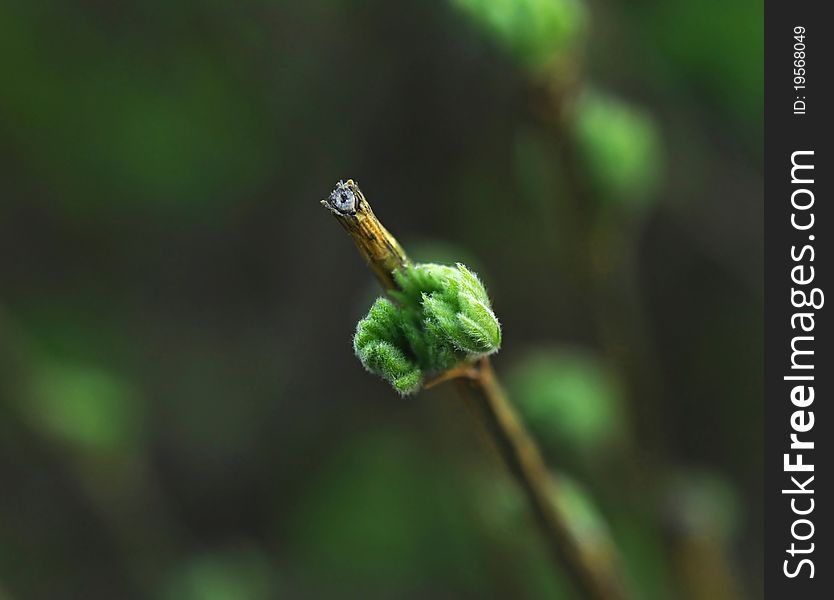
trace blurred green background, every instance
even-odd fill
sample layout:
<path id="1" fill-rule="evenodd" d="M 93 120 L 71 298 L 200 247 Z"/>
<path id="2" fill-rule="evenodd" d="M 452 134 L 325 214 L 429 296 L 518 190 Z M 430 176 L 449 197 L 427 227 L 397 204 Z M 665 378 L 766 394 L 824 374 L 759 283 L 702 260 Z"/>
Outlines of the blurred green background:
<path id="1" fill-rule="evenodd" d="M 504 329 L 504 346 L 494 365 L 570 492 L 570 510 L 592 535 L 601 528 L 612 532 L 638 598 L 730 598 L 761 595 L 762 9 L 761 2 L 578 0 L 417 1 L 149 0 L 141 2 L 0 0 L 0 573 L 0 599 L 123 598 L 246 600 L 277 598 L 572 598 L 575 593 L 551 564 L 516 489 L 449 385 L 404 399 L 362 369 L 350 350 L 353 327 L 379 292 L 353 246 L 319 202 L 340 178 L 355 178 L 383 221 L 417 260 L 464 261 L 483 276 Z M 566 117 L 554 126 L 541 90 L 546 99 L 568 96 Z"/>

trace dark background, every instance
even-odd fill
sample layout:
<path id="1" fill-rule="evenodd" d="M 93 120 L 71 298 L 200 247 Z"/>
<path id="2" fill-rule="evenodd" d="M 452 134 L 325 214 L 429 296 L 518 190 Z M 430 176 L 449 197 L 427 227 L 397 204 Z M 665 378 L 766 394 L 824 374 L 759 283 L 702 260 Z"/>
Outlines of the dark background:
<path id="1" fill-rule="evenodd" d="M 544 444 L 551 464 L 582 483 L 610 526 L 640 598 L 714 597 L 691 581 L 733 579 L 731 597 L 761 594 L 762 10 L 759 2 L 592 1 L 583 53 L 587 80 L 645 114 L 658 139 L 654 181 L 635 202 L 598 190 L 591 198 L 573 193 L 560 159 L 563 140 L 530 109 L 529 74 L 450 2 L 198 0 L 132 2 L 0 0 L 0 598 L 117 598 L 544 597 L 570 594 L 560 573 L 553 574 L 511 484 L 451 388 L 443 387 L 404 399 L 363 370 L 350 349 L 352 329 L 377 293 L 369 272 L 340 228 L 318 203 L 340 178 L 356 178 L 378 215 L 415 259 L 465 261 L 484 277 L 505 332 L 495 367 L 520 397 L 530 355 L 577 356 L 595 367 L 585 379 L 610 381 L 622 410 L 613 417 L 627 444 L 579 450 L 562 438 Z M 711 554 L 724 566 L 701 564 Z"/>

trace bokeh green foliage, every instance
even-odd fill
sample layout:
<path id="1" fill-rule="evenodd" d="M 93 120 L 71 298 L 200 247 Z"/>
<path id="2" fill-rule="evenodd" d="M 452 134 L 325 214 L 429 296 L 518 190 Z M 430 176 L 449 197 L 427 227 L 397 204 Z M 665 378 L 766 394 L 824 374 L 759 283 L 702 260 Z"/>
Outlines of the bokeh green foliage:
<path id="1" fill-rule="evenodd" d="M 662 164 L 662 149 L 659 132 L 654 120 L 646 111 L 632 106 L 613 96 L 589 89 L 580 95 L 575 108 L 575 116 L 571 126 L 572 133 L 581 162 L 581 167 L 585 172 L 589 181 L 604 204 L 645 205 L 658 185 Z"/>
<path id="2" fill-rule="evenodd" d="M 508 373 L 507 384 L 514 400 L 525 419 L 542 443 L 581 456 L 588 456 L 609 450 L 623 439 L 624 431 L 621 392 L 617 380 L 601 361 L 588 353 L 571 348 L 555 348 L 537 349 L 521 360 Z"/>
<path id="3" fill-rule="evenodd" d="M 160 600 L 269 600 L 280 596 L 274 567 L 266 556 L 254 546 L 241 545 L 240 547 L 223 548 L 195 556 L 186 561 L 174 571 L 160 593 Z"/>
<path id="4" fill-rule="evenodd" d="M 554 566 L 549 554 L 543 551 L 541 534 L 530 514 L 525 496 L 499 464 L 470 463 L 443 455 L 449 449 L 431 447 L 407 429 L 373 430 L 337 445 L 297 499 L 286 542 L 302 578 L 324 572 L 328 574 L 312 587 L 320 597 L 331 597 L 337 589 L 340 595 L 361 596 L 372 578 L 374 589 L 388 597 L 399 597 L 403 590 L 451 585 L 466 597 L 501 597 L 499 589 L 529 598 L 577 598 L 566 574 Z M 572 526 L 572 532 L 602 555 L 607 553 L 610 534 L 605 517 L 582 485 L 565 473 L 557 473 L 551 500 Z M 504 567 L 497 571 L 489 567 L 499 561 Z"/>
<path id="5" fill-rule="evenodd" d="M 263 180 L 274 154 L 265 144 L 266 123 L 253 119 L 253 106 L 243 93 L 233 64 L 206 54 L 198 32 L 182 23 L 182 7 L 172 6 L 153 36 L 157 43 L 146 47 L 114 39 L 114 34 L 96 26 L 96 19 L 83 19 L 84 12 L 55 0 L 34 3 L 0 2 L 0 128 L 20 149 L 27 163 L 47 187 L 59 191 L 55 207 L 74 215 L 107 211 L 117 206 L 151 202 L 155 208 L 174 211 L 210 203 L 224 204 L 246 187 Z M 61 51 L 45 51 L 44 38 Z M 167 3 L 147 2 L 149 12 Z"/>
<path id="6" fill-rule="evenodd" d="M 471 483 L 472 504 L 476 506 L 480 526 L 489 544 L 498 547 L 510 565 L 511 570 L 519 575 L 517 583 L 523 598 L 579 598 L 566 573 L 555 567 L 549 555 L 541 551 L 541 532 L 537 530 L 523 493 L 510 478 L 482 472 L 482 477 L 473 479 Z M 607 560 L 612 557 L 611 532 L 605 516 L 588 491 L 576 478 L 564 472 L 553 472 L 550 497 L 553 506 L 568 525 L 572 537 L 581 540 L 583 547 L 599 560 Z"/>
<path id="7" fill-rule="evenodd" d="M 144 442 L 144 406 L 136 391 L 127 383 L 112 373 L 95 367 L 67 362 L 54 362 L 41 365 L 34 370 L 21 397 L 24 402 L 21 408 L 29 423 L 39 432 L 65 446 L 87 453 L 106 455 L 132 453 Z"/>
<path id="8" fill-rule="evenodd" d="M 742 509 L 735 486 L 717 473 L 703 470 L 685 469 L 672 474 L 667 483 L 665 499 L 665 509 L 670 526 L 683 535 L 714 537 L 728 543 L 736 536 L 742 522 Z"/>
<path id="9" fill-rule="evenodd" d="M 367 316 L 358 323 L 354 341 L 355 352 L 367 370 L 384 378 L 400 393 L 409 394 L 419 390 L 425 377 L 434 375 L 451 368 L 460 362 L 469 361 L 497 352 L 501 342 L 501 327 L 493 312 L 485 288 L 476 275 L 459 262 L 455 267 L 429 263 L 407 266 L 393 274 L 399 289 L 389 292 L 397 304 L 386 298 L 377 299 Z"/>
<path id="10" fill-rule="evenodd" d="M 605 520 L 589 494 L 577 480 L 564 475 L 557 475 L 554 480 L 553 485 L 552 500 L 556 508 L 563 516 L 565 522 L 570 524 L 572 534 L 582 541 L 584 547 L 593 549 L 597 552 L 611 553 L 614 549 L 610 547 L 611 534 Z"/>
<path id="11" fill-rule="evenodd" d="M 674 89 L 685 89 L 687 97 L 696 94 L 701 105 L 722 107 L 726 124 L 733 128 L 733 135 L 741 134 L 752 148 L 760 147 L 763 112 L 764 51 L 763 4 L 755 0 L 739 0 L 729 3 L 718 0 L 705 0 L 700 3 L 659 1 L 635 4 L 632 23 L 635 33 L 662 60 L 663 68 L 653 68 L 655 77 Z"/>
<path id="12" fill-rule="evenodd" d="M 586 15 L 584 6 L 579 0 L 454 0 L 454 4 L 491 38 L 507 50 L 523 67 L 535 71 L 546 66 L 576 45 L 584 29 Z"/>
<path id="13" fill-rule="evenodd" d="M 604 203 L 640 205 L 648 201 L 657 184 L 661 167 L 661 145 L 657 127 L 648 112 L 636 108 L 619 99 L 586 86 L 579 93 L 569 120 L 569 128 L 586 177 Z M 535 71 L 557 59 L 564 59 L 570 56 L 585 25 L 585 8 L 582 2 L 570 0 L 455 0 L 457 4 L 483 29 L 487 36 L 500 42 L 518 62 L 521 67 Z M 559 86 L 576 86 L 566 81 Z M 558 85 L 554 79 L 549 85 Z"/>
<path id="14" fill-rule="evenodd" d="M 441 460 L 433 450 L 420 443 L 409 430 L 389 427 L 385 430 L 372 430 L 336 446 L 297 499 L 297 510 L 293 513 L 287 541 L 301 573 L 311 576 L 325 572 L 329 575 L 314 586 L 322 597 L 331 597 L 335 592 L 357 594 L 372 580 L 376 589 L 396 598 L 404 590 L 419 584 L 455 582 L 464 588 L 485 593 L 486 574 L 479 572 L 477 539 L 474 530 L 474 519 L 468 518 L 466 489 L 453 461 Z"/>
<path id="15" fill-rule="evenodd" d="M 635 510 L 635 506 L 628 506 L 619 499 L 615 501 L 617 508 L 610 513 L 609 523 L 625 569 L 633 585 L 633 589 L 640 593 L 637 597 L 649 600 L 666 600 L 676 596 L 670 570 L 668 547 L 662 530 L 657 524 L 655 506 L 644 496 L 642 510 Z"/>

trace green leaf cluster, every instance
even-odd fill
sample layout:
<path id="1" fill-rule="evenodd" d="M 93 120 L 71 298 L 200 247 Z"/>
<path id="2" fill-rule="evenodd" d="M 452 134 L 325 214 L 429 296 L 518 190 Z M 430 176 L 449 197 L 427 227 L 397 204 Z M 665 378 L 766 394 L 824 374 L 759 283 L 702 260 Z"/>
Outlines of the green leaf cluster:
<path id="1" fill-rule="evenodd" d="M 492 310 L 485 288 L 476 275 L 460 263 L 454 266 L 427 263 L 407 266 L 393 274 L 399 289 L 390 293 L 393 301 L 383 297 L 376 300 L 367 316 L 358 323 L 354 341 L 355 352 L 367 370 L 384 378 L 401 394 L 410 394 L 419 390 L 425 378 L 449 369 L 461 362 L 470 361 L 497 352 L 501 342 L 501 327 Z"/>

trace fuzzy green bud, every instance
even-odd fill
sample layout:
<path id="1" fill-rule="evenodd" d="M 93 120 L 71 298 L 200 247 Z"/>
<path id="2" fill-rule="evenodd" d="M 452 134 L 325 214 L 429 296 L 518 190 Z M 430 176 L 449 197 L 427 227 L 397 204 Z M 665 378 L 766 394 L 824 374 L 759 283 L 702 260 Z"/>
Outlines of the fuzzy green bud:
<path id="1" fill-rule="evenodd" d="M 459 263 L 454 267 L 429 263 L 408 266 L 393 274 L 399 289 L 390 293 L 396 304 L 385 298 L 377 299 L 367 316 L 358 323 L 354 341 L 354 350 L 365 368 L 387 380 L 401 394 L 410 394 L 419 390 L 425 378 L 441 373 L 461 362 L 471 361 L 498 351 L 501 341 L 501 327 L 493 312 L 484 286 L 474 273 Z"/>

